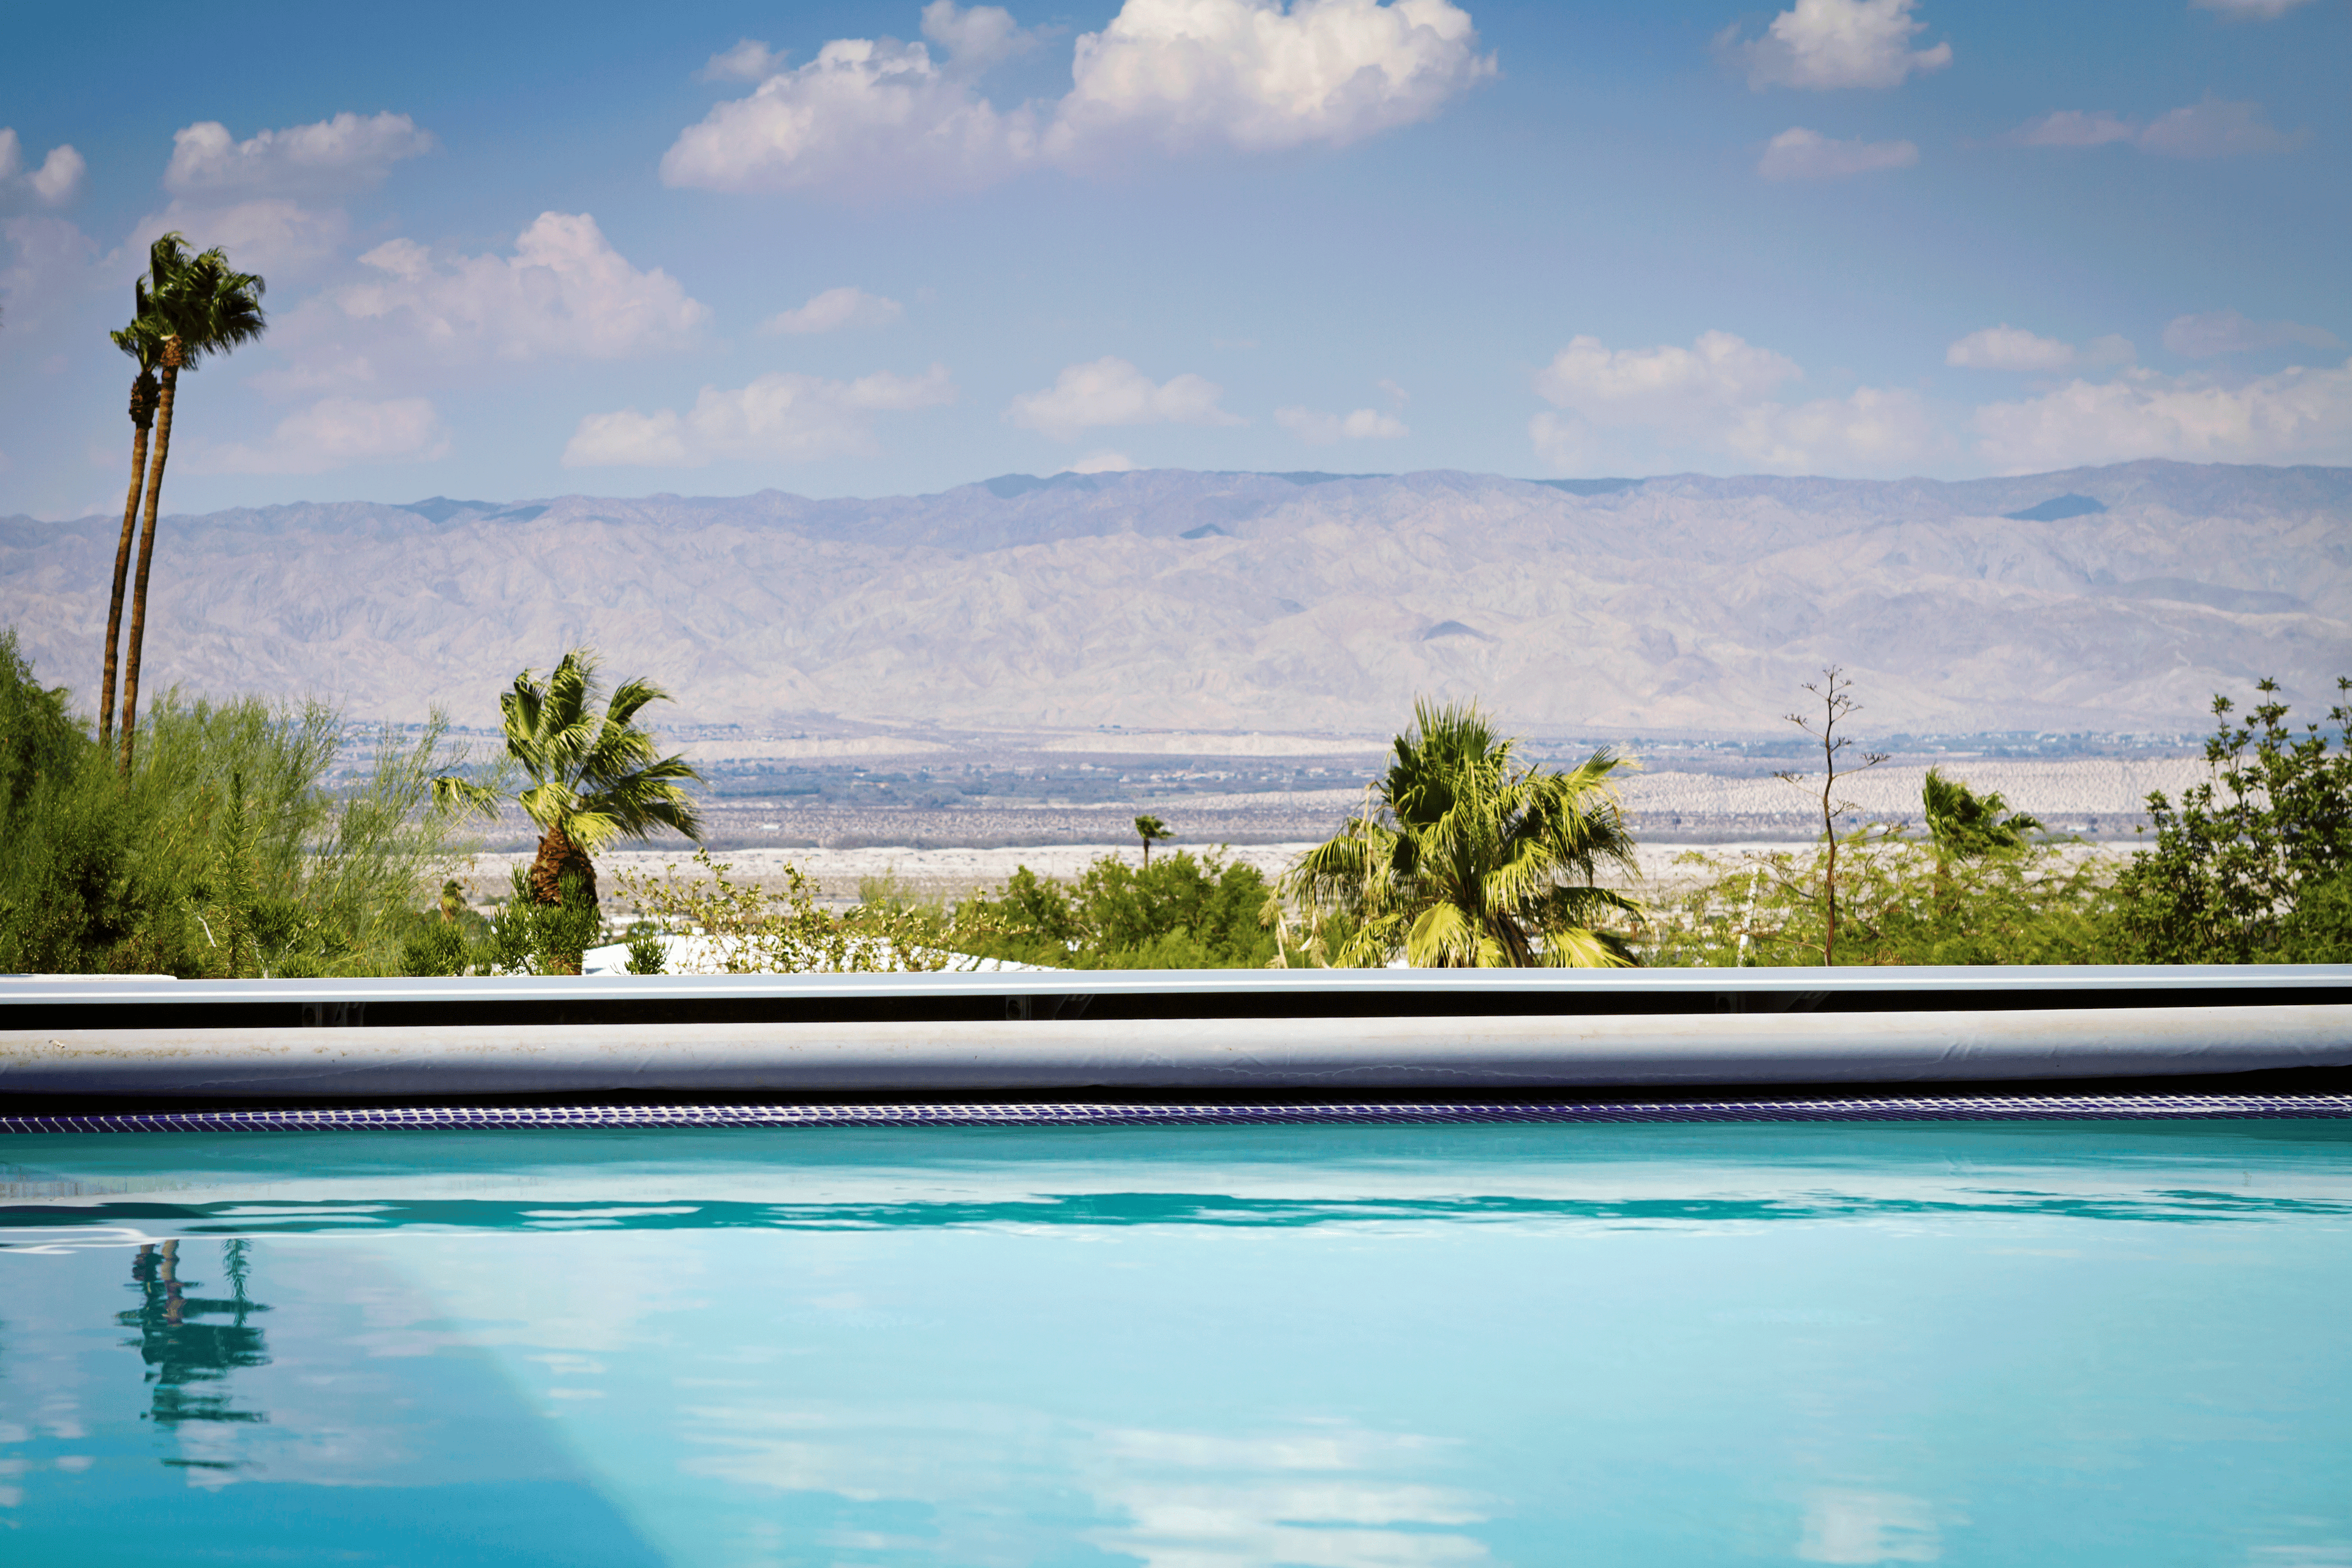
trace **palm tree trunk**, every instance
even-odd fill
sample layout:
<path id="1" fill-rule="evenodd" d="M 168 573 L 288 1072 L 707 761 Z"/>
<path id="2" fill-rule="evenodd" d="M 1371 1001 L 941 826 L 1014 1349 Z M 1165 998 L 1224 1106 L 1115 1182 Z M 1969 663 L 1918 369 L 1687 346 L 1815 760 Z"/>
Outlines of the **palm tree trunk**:
<path id="1" fill-rule="evenodd" d="M 120 762 L 121 774 L 128 779 L 133 762 L 138 689 L 142 665 L 148 590 L 158 519 L 161 489 L 168 458 L 177 377 L 183 360 L 183 343 L 177 336 L 166 339 L 163 350 L 162 384 L 158 398 L 152 467 L 146 489 L 142 531 L 132 592 L 128 652 L 124 666 Z"/>
<path id="2" fill-rule="evenodd" d="M 111 744 L 121 618 L 130 560 L 138 521 L 138 505 L 144 481 L 152 416 L 144 374 L 134 382 L 131 408 L 134 427 L 131 475 L 113 570 L 102 671 L 102 688 L 99 710 L 101 747 Z"/>

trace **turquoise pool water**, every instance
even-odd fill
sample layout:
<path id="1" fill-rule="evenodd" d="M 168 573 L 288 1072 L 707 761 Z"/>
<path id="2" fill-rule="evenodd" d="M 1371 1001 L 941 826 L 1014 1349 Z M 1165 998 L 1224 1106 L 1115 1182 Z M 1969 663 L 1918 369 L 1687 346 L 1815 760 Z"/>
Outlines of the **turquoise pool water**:
<path id="1" fill-rule="evenodd" d="M 1150 1564 L 1155 1568 L 1444 1568 L 1474 1564 L 2008 1563 L 2346 1568 L 2352 1553 L 2352 1126 L 2317 1121 L 2195 1124 L 730 1131 L 7 1138 L 0 1163 L 0 1560 L 10 1563 Z"/>

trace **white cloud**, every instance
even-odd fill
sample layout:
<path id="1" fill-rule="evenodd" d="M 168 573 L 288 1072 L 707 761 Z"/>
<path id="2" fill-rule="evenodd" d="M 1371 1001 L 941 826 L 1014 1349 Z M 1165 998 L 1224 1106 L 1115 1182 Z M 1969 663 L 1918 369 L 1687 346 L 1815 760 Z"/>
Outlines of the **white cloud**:
<path id="1" fill-rule="evenodd" d="M 1947 350 L 1946 364 L 1958 367 L 2011 371 L 2042 372 L 2066 369 L 2074 363 L 2078 353 L 2073 345 L 2004 324 L 1978 331 L 1953 342 Z"/>
<path id="2" fill-rule="evenodd" d="M 1762 177 L 1775 181 L 1834 179 L 1912 166 L 1918 163 L 1918 147 L 1909 141 L 1871 142 L 1859 140 L 1843 141 L 1825 137 L 1801 126 L 1784 132 L 1771 139 L 1757 167 Z"/>
<path id="3" fill-rule="evenodd" d="M 2011 132 L 2004 139 L 2014 145 L 2061 147 L 2092 147 L 2119 142 L 2136 142 L 2141 128 L 2105 110 L 2092 111 L 2067 110 L 2054 111 Z"/>
<path id="4" fill-rule="evenodd" d="M 1370 408 L 1360 408 L 1343 416 L 1296 406 L 1276 409 L 1274 416 L 1277 425 L 1305 441 L 1315 444 L 1329 444 L 1343 440 L 1401 438 L 1410 434 L 1407 426 L 1395 416 Z"/>
<path id="5" fill-rule="evenodd" d="M 334 195 L 369 188 L 383 180 L 394 163 L 428 152 L 436 144 L 429 133 L 419 131 L 408 115 L 384 112 L 367 118 L 345 111 L 326 121 L 278 130 L 264 130 L 244 142 L 236 142 L 224 125 L 211 121 L 194 123 L 174 133 L 174 150 L 163 179 L 166 189 L 179 195 Z"/>
<path id="6" fill-rule="evenodd" d="M 904 311 L 900 302 L 851 287 L 838 287 L 819 292 L 802 306 L 775 314 L 763 323 L 761 331 L 790 334 L 812 334 L 855 327 L 874 327 L 890 324 L 899 319 Z"/>
<path id="7" fill-rule="evenodd" d="M 2232 20 L 2273 20 L 2306 3 L 2308 0 L 2191 0 L 2192 7 L 2212 10 Z"/>
<path id="8" fill-rule="evenodd" d="M 547 212 L 520 233 L 510 255 L 440 255 L 407 238 L 386 241 L 360 257 L 370 277 L 324 292 L 287 315 L 273 336 L 295 361 L 292 371 L 256 381 L 285 386 L 368 380 L 387 368 L 553 359 L 618 359 L 690 347 L 709 313 L 664 270 L 635 268 L 612 247 L 591 216 Z"/>
<path id="9" fill-rule="evenodd" d="M 2138 144 L 2143 150 L 2174 157 L 2204 158 L 2286 152 L 2309 140 L 2309 131 L 2284 133 L 2263 120 L 2259 103 L 2221 100 L 2210 95 L 2199 104 L 2172 110 L 2152 121 L 2139 136 Z"/>
<path id="10" fill-rule="evenodd" d="M 2166 326 L 2162 341 L 2168 351 L 2187 358 L 2204 358 L 2295 345 L 2328 349 L 2343 347 L 2336 336 L 2324 329 L 2285 321 L 2252 322 L 2235 310 L 2178 316 Z"/>
<path id="11" fill-rule="evenodd" d="M 1910 391 L 1861 387 L 1847 396 L 1791 405 L 1775 401 L 1775 393 L 1802 374 L 1792 361 L 1720 331 L 1703 333 L 1689 349 L 1675 345 L 1612 351 L 1590 335 L 1574 338 L 1536 378 L 1536 390 L 1561 413 L 1539 413 L 1530 421 L 1529 435 L 1540 457 L 1561 470 L 1624 461 L 1624 443 L 1607 435 L 1613 431 L 1645 432 L 1665 446 L 1730 454 L 1769 468 L 1811 472 L 1862 469 L 1881 471 L 1916 462 L 1944 446 L 1924 403 Z"/>
<path id="12" fill-rule="evenodd" d="M 1937 449 L 1939 438 L 1922 399 L 1908 390 L 1863 387 L 1843 399 L 1821 399 L 1792 406 L 1769 403 L 1743 410 L 1723 441 L 1729 449 L 1769 469 L 1804 473 L 1887 469 L 1913 462 Z"/>
<path id="13" fill-rule="evenodd" d="M 1089 474 L 1134 471 L 1138 466 L 1127 454 L 1113 451 L 1101 451 L 1079 458 L 1059 471 L 1081 474 Z"/>
<path id="14" fill-rule="evenodd" d="M 4 199 L 12 185 L 28 189 L 41 203 L 54 206 L 66 205 L 79 194 L 86 169 L 86 161 L 71 144 L 61 144 L 49 151 L 39 166 L 29 174 L 23 174 L 23 147 L 14 128 L 0 128 L 0 199 Z"/>
<path id="15" fill-rule="evenodd" d="M 1278 0 L 1129 0 L 1102 32 L 1082 35 L 1076 43 L 1072 89 L 1060 107 L 1051 140 L 1055 151 L 1083 158 L 1096 140 L 1139 132 L 1171 145 L 1216 142 L 1248 151 L 1318 142 L 1336 145 L 1432 117 L 1452 98 L 1496 70 L 1493 56 L 1480 56 L 1470 15 L 1445 0 L 1296 0 L 1286 10 Z"/>
<path id="16" fill-rule="evenodd" d="M 2106 111 L 2057 110 L 2018 128 L 2000 140 L 2016 146 L 2084 148 L 2123 142 L 2152 153 L 2182 158 L 2208 158 L 2288 152 L 2307 142 L 2310 132 L 2284 132 L 2265 121 L 2259 103 L 2221 100 L 2210 95 L 2200 103 L 2173 110 L 2143 125 Z"/>
<path id="17" fill-rule="evenodd" d="M 750 97 L 716 105 L 701 122 L 684 131 L 661 161 L 661 178 L 669 185 L 730 191 L 822 190 L 853 197 L 987 185 L 1034 159 L 1036 150 L 1034 114 L 1025 106 L 1002 115 L 962 78 L 943 71 L 922 45 L 886 40 L 835 39 L 800 68 L 769 76 Z"/>
<path id="18" fill-rule="evenodd" d="M 1741 41 L 1737 24 L 1717 36 L 1718 48 L 1745 63 L 1751 89 L 1779 86 L 1812 89 L 1852 88 L 1890 89 L 1902 83 L 1908 76 L 1944 68 L 1953 58 L 1948 42 L 1916 51 L 1911 40 L 1927 26 L 1911 16 L 1916 0 L 1798 0 L 1793 8 L 1776 16 L 1762 37 Z"/>
<path id="19" fill-rule="evenodd" d="M 1317 142 L 1336 145 L 1433 116 L 1450 98 L 1496 69 L 1492 57 L 1479 56 L 1469 14 L 1445 0 L 1129 0 L 1107 26 L 1075 42 L 1072 89 L 1057 104 L 1022 104 L 1002 110 L 977 89 L 978 71 L 1033 40 L 999 7 L 965 9 L 937 0 L 923 11 L 924 34 L 947 53 L 943 64 L 923 42 L 836 38 L 796 69 L 750 39 L 712 60 L 705 74 L 767 72 L 751 96 L 721 103 L 680 135 L 662 160 L 666 184 L 731 191 L 821 191 L 858 199 L 983 186 L 1043 162 L 1087 165 L 1140 137 L 1172 147 L 1208 143 L 1257 151 Z"/>
<path id="20" fill-rule="evenodd" d="M 957 392 L 945 367 L 935 364 L 922 376 L 908 377 L 881 372 L 851 381 L 827 380 L 795 373 L 772 373 L 733 391 L 706 386 L 687 414 L 663 408 L 649 416 L 630 409 L 583 417 L 562 456 L 566 467 L 622 466 L 698 467 L 720 459 L 810 460 L 827 457 L 868 455 L 879 450 L 871 425 L 874 414 L 925 408 L 954 401 Z"/>
<path id="21" fill-rule="evenodd" d="M 772 52 L 765 42 L 746 37 L 740 40 L 731 49 L 711 56 L 698 76 L 701 79 L 757 81 L 783 69 L 786 58 L 783 52 Z"/>
<path id="22" fill-rule="evenodd" d="M 131 247 L 141 254 L 162 233 L 179 231 L 198 249 L 222 247 L 236 268 L 268 277 L 307 271 L 341 252 L 351 237 L 351 222 L 339 207 L 311 208 L 291 199 L 270 196 L 218 206 L 174 200 L 163 212 L 142 217 L 131 234 Z"/>
<path id="23" fill-rule="evenodd" d="M 331 396 L 283 418 L 269 437 L 258 446 L 235 445 L 199 448 L 191 455 L 191 467 L 204 473 L 309 474 L 368 463 L 435 460 L 446 455 L 450 440 L 432 404 L 423 397 L 375 401 Z"/>
<path id="24" fill-rule="evenodd" d="M 920 14 L 923 36 L 942 47 L 958 68 L 981 70 L 1035 45 L 1037 35 L 1020 28 L 1005 8 L 990 5 L 960 7 L 951 0 L 930 0 Z"/>
<path id="25" fill-rule="evenodd" d="M 1223 389 L 1198 374 L 1185 373 L 1156 385 L 1130 362 L 1108 356 L 1098 361 L 1065 367 L 1051 388 L 1016 396 L 1003 416 L 1008 421 L 1058 439 L 1074 440 L 1087 428 L 1165 423 L 1229 426 L 1245 422 L 1217 406 Z"/>
<path id="26" fill-rule="evenodd" d="M 2197 376 L 2167 377 L 2144 370 L 2128 371 L 2102 384 L 2078 380 L 2039 397 L 1983 406 L 1973 416 L 1981 457 L 2001 471 L 2017 472 L 2158 457 L 2193 462 L 2352 462 L 2352 361 L 2340 367 L 2293 368 L 2270 376 L 2229 382 Z"/>
<path id="27" fill-rule="evenodd" d="M 1591 335 L 1577 335 L 1535 379 L 1535 388 L 1547 401 L 1601 425 L 1676 426 L 1714 421 L 1723 410 L 1768 397 L 1780 384 L 1802 374 L 1795 363 L 1726 331 L 1704 332 L 1689 349 L 1675 345 L 1612 351 Z"/>
<path id="28" fill-rule="evenodd" d="M 49 151 L 39 169 L 31 174 L 29 182 L 37 195 L 47 205 L 58 205 L 69 201 L 79 193 L 86 169 L 86 160 L 69 144 L 62 144 Z"/>

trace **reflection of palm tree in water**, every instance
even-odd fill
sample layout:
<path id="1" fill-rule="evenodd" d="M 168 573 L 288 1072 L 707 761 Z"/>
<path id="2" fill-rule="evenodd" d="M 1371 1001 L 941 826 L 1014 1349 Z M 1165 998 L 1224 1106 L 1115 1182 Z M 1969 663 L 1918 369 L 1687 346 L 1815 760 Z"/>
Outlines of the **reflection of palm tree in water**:
<path id="1" fill-rule="evenodd" d="M 246 1289 L 247 1241 L 240 1239 L 226 1243 L 224 1262 L 233 1293 L 226 1300 L 187 1295 L 187 1287 L 202 1282 L 180 1279 L 177 1239 L 141 1247 L 131 1267 L 132 1281 L 142 1293 L 142 1306 L 117 1315 L 118 1324 L 140 1330 L 139 1345 L 153 1391 L 148 1418 L 169 1427 L 188 1421 L 258 1423 L 268 1419 L 264 1413 L 234 1410 L 226 1392 L 207 1393 L 190 1385 L 222 1381 L 231 1369 L 268 1364 L 260 1329 L 247 1326 L 247 1315 L 269 1310 L 248 1300 Z M 200 1321 L 215 1315 L 232 1318 L 227 1323 Z"/>

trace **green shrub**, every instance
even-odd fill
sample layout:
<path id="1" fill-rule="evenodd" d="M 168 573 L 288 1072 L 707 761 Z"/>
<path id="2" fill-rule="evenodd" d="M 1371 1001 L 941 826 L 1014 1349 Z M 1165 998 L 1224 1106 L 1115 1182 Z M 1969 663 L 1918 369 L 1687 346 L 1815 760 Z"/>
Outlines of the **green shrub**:
<path id="1" fill-rule="evenodd" d="M 415 737 L 388 726 L 378 735 L 373 765 L 357 787 L 335 791 L 324 783 L 343 745 L 341 720 L 320 704 L 279 709 L 257 700 L 186 703 L 169 694 L 146 717 L 129 778 L 68 713 L 63 691 L 40 689 L 11 635 L 0 639 L 0 970 L 20 972 L 164 973 L 187 977 L 394 973 L 402 963 L 421 889 L 458 849 L 429 795 L 446 728 L 438 715 Z"/>

